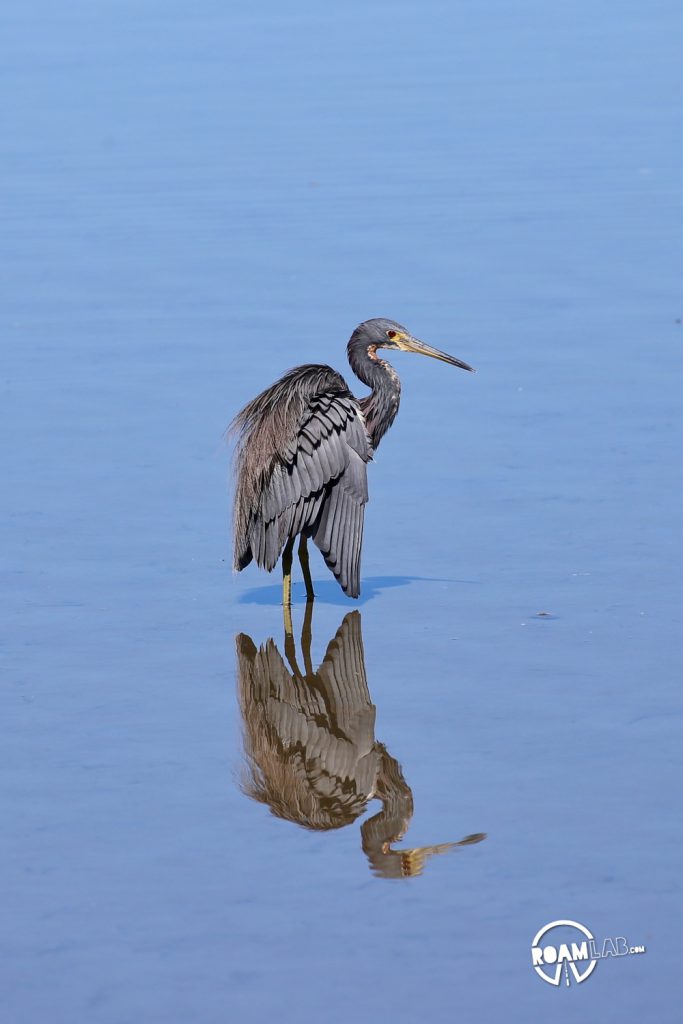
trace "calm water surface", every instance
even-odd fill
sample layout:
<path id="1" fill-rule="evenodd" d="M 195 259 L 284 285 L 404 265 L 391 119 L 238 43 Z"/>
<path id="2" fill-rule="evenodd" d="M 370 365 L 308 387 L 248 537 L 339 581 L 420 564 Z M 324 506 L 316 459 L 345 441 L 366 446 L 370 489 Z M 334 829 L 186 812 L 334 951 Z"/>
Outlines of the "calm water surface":
<path id="1" fill-rule="evenodd" d="M 683 361 L 680 5 L 672 1 L 553 5 L 538 2 L 317 4 L 8 2 L 2 11 L 4 127 L 0 137 L 3 457 L 4 903 L 0 965 L 3 1020 L 25 1024 L 313 1021 L 672 1021 L 680 1020 L 680 818 L 681 376 Z M 324 360 L 345 371 L 344 344 L 357 321 L 386 314 L 479 368 L 474 377 L 414 356 L 395 357 L 405 388 L 400 415 L 371 468 L 360 605 L 346 600 L 317 556 L 310 656 L 301 650 L 303 584 L 295 583 L 295 664 L 284 644 L 277 577 L 230 571 L 227 424 L 240 405 L 292 364 Z M 586 984 L 552 989 L 531 971 L 530 942 L 541 925 L 563 917 L 647 947 L 647 954 L 600 964 Z M 255 749 L 272 778 L 291 737 L 341 758 L 336 781 L 295 777 L 296 763 L 283 768 L 279 786 L 300 786 L 296 815 L 341 828 L 303 828 L 247 794 Z M 256 712 L 269 686 L 268 722 Z"/>

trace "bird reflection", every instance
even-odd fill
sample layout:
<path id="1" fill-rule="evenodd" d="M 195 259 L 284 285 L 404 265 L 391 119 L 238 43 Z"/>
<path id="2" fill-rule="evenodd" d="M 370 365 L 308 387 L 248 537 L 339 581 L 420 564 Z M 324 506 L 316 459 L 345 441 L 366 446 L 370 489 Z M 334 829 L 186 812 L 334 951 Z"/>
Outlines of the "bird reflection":
<path id="1" fill-rule="evenodd" d="M 369 693 L 365 669 L 360 612 L 354 611 L 345 616 L 316 672 L 311 663 L 311 604 L 308 603 L 301 640 L 303 672 L 299 665 L 291 627 L 285 630 L 284 658 L 271 637 L 258 649 L 250 637 L 239 633 L 236 638 L 238 669 L 238 695 L 242 717 L 245 763 L 242 787 L 247 796 L 268 806 L 274 815 L 311 830 L 326 831 L 350 825 L 365 812 L 370 801 L 377 798 L 382 803 L 381 811 L 361 824 L 361 846 L 375 875 L 387 878 L 402 878 L 420 875 L 428 858 L 485 839 L 481 832 L 458 841 L 407 849 L 393 849 L 406 833 L 413 815 L 413 797 L 399 764 L 375 737 L 376 710 Z"/>

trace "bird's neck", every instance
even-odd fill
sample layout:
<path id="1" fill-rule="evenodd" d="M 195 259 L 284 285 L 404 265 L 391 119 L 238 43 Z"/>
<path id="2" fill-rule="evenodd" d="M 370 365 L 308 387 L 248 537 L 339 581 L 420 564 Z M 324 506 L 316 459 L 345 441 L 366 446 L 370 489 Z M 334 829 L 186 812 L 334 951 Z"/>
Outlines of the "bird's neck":
<path id="1" fill-rule="evenodd" d="M 377 448 L 382 438 L 394 421 L 399 408 L 401 388 L 400 381 L 394 368 L 386 361 L 364 353 L 362 358 L 349 356 L 352 369 L 362 382 L 371 388 L 371 394 L 358 400 L 373 449 Z"/>

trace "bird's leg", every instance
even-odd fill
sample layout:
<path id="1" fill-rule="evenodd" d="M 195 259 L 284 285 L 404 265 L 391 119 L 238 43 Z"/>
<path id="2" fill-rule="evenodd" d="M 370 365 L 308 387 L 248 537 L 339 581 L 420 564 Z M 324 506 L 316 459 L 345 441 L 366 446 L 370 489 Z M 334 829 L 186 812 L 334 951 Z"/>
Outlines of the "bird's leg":
<path id="1" fill-rule="evenodd" d="M 291 572 L 292 568 L 294 540 L 290 539 L 287 543 L 282 554 L 283 584 L 283 598 L 282 602 L 286 611 L 291 609 Z M 290 615 L 290 629 L 287 631 L 291 632 L 291 612 Z"/>
<path id="2" fill-rule="evenodd" d="M 307 601 L 312 601 L 315 596 L 310 570 L 308 549 L 306 536 L 302 533 L 300 540 L 298 551 L 299 558 L 303 574 L 306 589 Z"/>

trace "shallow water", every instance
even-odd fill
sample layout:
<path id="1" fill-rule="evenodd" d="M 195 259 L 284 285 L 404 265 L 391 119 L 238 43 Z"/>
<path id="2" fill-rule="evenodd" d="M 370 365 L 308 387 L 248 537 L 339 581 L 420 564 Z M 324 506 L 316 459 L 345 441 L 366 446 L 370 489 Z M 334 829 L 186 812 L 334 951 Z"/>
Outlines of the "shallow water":
<path id="1" fill-rule="evenodd" d="M 680 647 L 681 256 L 680 7 L 672 2 L 595 5 L 395 3 L 333 7 L 160 2 L 50 5 L 4 5 L 6 127 L 0 138 L 2 319 L 4 667 L 3 809 L 7 830 L 0 998 L 5 1021 L 175 1022 L 353 1020 L 679 1021 Z M 351 824 L 313 832 L 277 818 L 244 794 L 243 733 L 235 645 L 240 634 L 284 652 L 278 581 L 253 570 L 231 576 L 225 426 L 241 404 L 292 364 L 323 360 L 345 371 L 344 343 L 358 320 L 386 314 L 479 368 L 475 377 L 417 357 L 396 357 L 405 390 L 400 414 L 371 467 L 358 634 L 350 655 L 366 682 L 367 750 L 386 749 L 406 835 L 369 853 L 361 826 L 391 804 L 371 798 Z M 600 964 L 587 983 L 554 990 L 531 971 L 530 941 L 541 926 L 563 917 L 647 947 L 647 953 Z M 311 670 L 356 604 L 345 599 L 316 554 Z M 395 856 L 485 833 L 485 840 L 430 855 Z M 297 643 L 304 619 L 302 583 L 294 584 Z"/>

